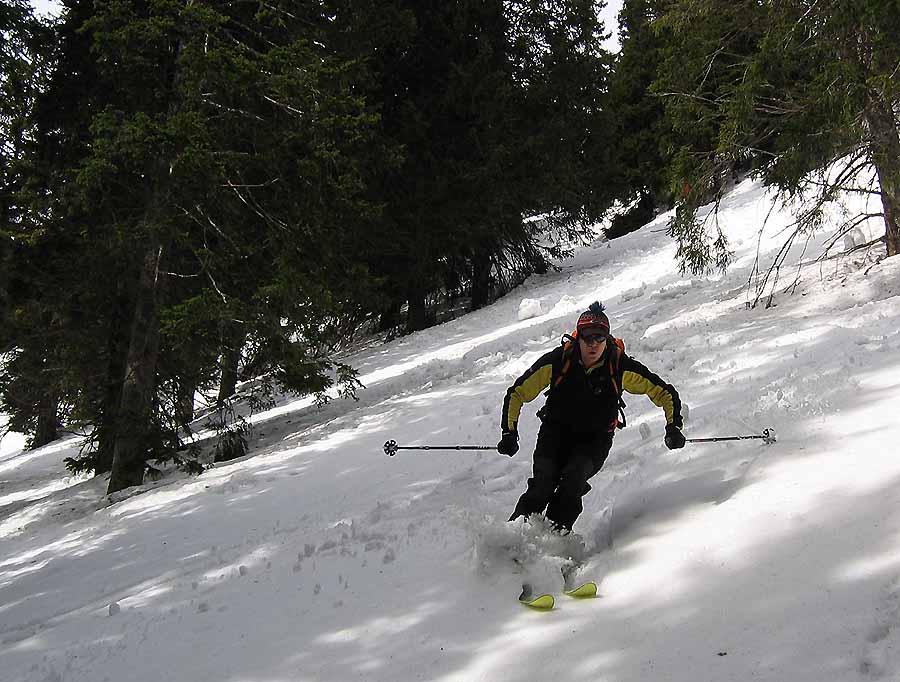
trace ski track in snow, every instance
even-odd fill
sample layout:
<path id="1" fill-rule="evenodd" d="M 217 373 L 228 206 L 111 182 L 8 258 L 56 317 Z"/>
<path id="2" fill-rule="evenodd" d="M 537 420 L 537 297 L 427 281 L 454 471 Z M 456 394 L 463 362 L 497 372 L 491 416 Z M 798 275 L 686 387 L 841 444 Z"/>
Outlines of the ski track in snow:
<path id="1" fill-rule="evenodd" d="M 486 309 L 348 358 L 366 386 L 358 402 L 336 401 L 320 409 L 290 398 L 256 417 L 251 455 L 193 477 L 175 476 L 107 500 L 103 481 L 67 479 L 61 461 L 78 447 L 72 439 L 29 454 L 4 441 L 0 453 L 0 681 L 192 680 L 531 680 L 563 675 L 570 680 L 895 680 L 900 673 L 900 427 L 895 415 L 900 390 L 900 259 L 861 269 L 846 259 L 807 269 L 795 295 L 777 294 L 774 307 L 748 310 L 746 285 L 769 200 L 761 187 L 746 181 L 723 203 L 720 216 L 738 256 L 726 277 L 690 278 L 677 274 L 663 216 L 633 235 L 581 249 L 557 271 L 537 277 Z M 507 385 L 570 329 L 578 312 L 594 299 L 602 300 L 630 353 L 679 389 L 686 406 L 688 437 L 777 431 L 777 445 L 748 441 L 664 449 L 662 413 L 643 396 L 626 396 L 629 427 L 621 431 L 575 528 L 587 545 L 582 575 L 600 581 L 600 598 L 581 602 L 560 598 L 551 614 L 533 613 L 514 602 L 524 576 L 503 549 L 520 538 L 504 523 L 530 472 L 540 399 L 522 410 L 520 454 L 511 459 L 494 453 L 403 451 L 388 459 L 381 444 L 495 444 L 500 407 Z M 522 299 L 539 302 L 543 314 L 518 320 Z M 776 212 L 766 229 L 774 235 L 790 218 Z M 781 243 L 769 236 L 760 250 L 771 254 Z"/>

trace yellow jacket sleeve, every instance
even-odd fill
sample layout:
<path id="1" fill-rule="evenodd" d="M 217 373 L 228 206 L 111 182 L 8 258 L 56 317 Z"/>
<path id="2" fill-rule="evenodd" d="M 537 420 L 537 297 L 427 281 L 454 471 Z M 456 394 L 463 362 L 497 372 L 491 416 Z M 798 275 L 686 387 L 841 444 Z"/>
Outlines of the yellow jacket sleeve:
<path id="1" fill-rule="evenodd" d="M 663 409 L 668 424 L 673 424 L 679 428 L 683 426 L 681 411 L 681 402 L 678 394 L 673 386 L 665 382 L 657 375 L 629 356 L 622 354 L 622 390 L 632 394 L 646 394 L 654 404 Z"/>
<path id="2" fill-rule="evenodd" d="M 562 346 L 543 355 L 508 388 L 503 405 L 501 424 L 501 431 L 517 431 L 517 424 L 523 404 L 534 400 L 545 389 L 550 385 L 552 379 L 554 362 L 560 362 L 562 355 Z"/>

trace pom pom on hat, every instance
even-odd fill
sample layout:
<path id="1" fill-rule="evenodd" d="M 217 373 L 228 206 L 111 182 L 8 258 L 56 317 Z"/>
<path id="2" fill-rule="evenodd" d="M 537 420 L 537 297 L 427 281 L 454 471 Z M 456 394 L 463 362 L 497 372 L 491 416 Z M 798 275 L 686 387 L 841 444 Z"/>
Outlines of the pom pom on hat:
<path id="1" fill-rule="evenodd" d="M 576 330 L 579 334 L 588 329 L 596 329 L 603 332 L 603 334 L 608 335 L 610 331 L 610 323 L 602 305 L 596 301 L 590 305 L 588 309 L 579 316 L 576 327 Z"/>

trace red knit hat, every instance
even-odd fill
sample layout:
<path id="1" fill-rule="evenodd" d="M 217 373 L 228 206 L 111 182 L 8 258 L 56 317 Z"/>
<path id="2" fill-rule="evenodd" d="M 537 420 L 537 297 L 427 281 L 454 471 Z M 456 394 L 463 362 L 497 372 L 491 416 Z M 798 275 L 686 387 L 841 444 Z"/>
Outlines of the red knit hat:
<path id="1" fill-rule="evenodd" d="M 589 306 L 588 310 L 584 311 L 577 320 L 576 331 L 580 334 L 589 329 L 593 329 L 607 336 L 610 331 L 610 323 L 602 305 L 596 301 Z"/>

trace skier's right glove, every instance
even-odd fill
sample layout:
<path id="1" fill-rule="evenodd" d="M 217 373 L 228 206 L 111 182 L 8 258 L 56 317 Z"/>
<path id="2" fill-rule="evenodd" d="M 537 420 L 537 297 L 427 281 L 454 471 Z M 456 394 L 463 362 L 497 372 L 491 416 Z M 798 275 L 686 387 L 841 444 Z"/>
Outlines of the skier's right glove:
<path id="1" fill-rule="evenodd" d="M 519 449 L 517 431 L 512 430 L 510 431 L 504 431 L 500 440 L 497 445 L 498 452 L 511 457 L 516 454 Z"/>

